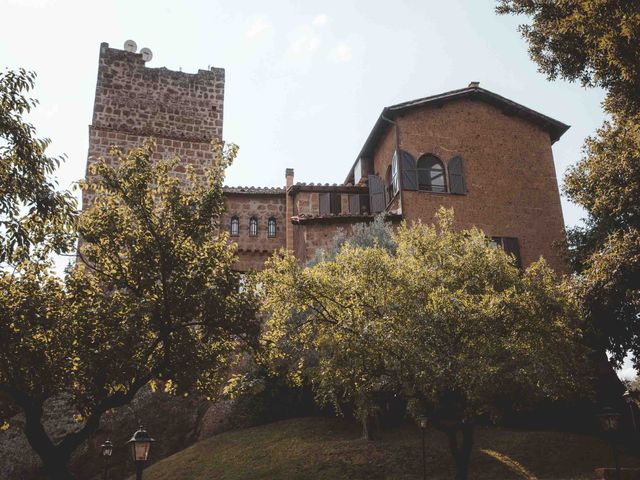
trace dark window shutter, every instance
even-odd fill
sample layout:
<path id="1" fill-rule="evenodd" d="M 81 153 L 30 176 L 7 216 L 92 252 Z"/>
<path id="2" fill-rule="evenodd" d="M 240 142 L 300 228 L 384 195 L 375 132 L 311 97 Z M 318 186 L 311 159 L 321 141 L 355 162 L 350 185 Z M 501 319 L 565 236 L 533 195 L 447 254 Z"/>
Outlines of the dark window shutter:
<path id="1" fill-rule="evenodd" d="M 377 213 L 383 211 L 385 208 L 385 188 L 383 180 L 379 177 L 375 175 L 369 175 L 368 178 L 369 193 L 370 205 L 370 209 L 371 213 Z"/>
<path id="2" fill-rule="evenodd" d="M 466 190 L 465 188 L 464 175 L 464 165 L 463 158 L 459 156 L 455 156 L 449 161 L 448 166 L 450 192 L 456 194 L 464 194 Z"/>
<path id="3" fill-rule="evenodd" d="M 320 215 L 327 215 L 330 213 L 331 209 L 330 194 L 328 193 L 320 193 L 319 196 L 319 211 Z"/>
<path id="4" fill-rule="evenodd" d="M 353 215 L 355 214 L 359 214 L 360 212 L 360 195 L 356 194 L 351 194 L 353 195 L 349 195 L 349 213 Z"/>
<path id="5" fill-rule="evenodd" d="M 336 193 L 331 193 L 330 196 L 330 213 L 335 215 L 339 215 L 341 212 L 341 195 Z"/>
<path id="6" fill-rule="evenodd" d="M 405 151 L 401 151 L 400 156 L 402 164 L 401 166 L 402 176 L 402 188 L 405 190 L 414 190 L 414 191 L 418 189 L 417 182 L 417 173 L 416 164 L 415 160 L 412 155 Z"/>
<path id="7" fill-rule="evenodd" d="M 509 254 L 514 256 L 516 263 L 519 268 L 522 268 L 522 263 L 520 254 L 519 243 L 517 238 L 509 237 L 502 237 L 502 244 L 505 251 Z"/>

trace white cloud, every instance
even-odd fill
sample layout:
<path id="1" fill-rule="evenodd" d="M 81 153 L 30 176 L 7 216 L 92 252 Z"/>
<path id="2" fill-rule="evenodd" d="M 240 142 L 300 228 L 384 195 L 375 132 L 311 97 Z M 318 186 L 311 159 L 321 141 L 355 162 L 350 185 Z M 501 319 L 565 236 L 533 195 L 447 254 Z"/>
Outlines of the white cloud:
<path id="1" fill-rule="evenodd" d="M 352 58 L 352 50 L 351 46 L 347 43 L 340 43 L 331 51 L 330 56 L 334 61 L 339 62 L 349 62 Z"/>
<path id="2" fill-rule="evenodd" d="M 321 27 L 327 24 L 329 20 L 329 16 L 325 14 L 318 14 L 313 20 L 312 25 L 315 27 Z"/>
<path id="3" fill-rule="evenodd" d="M 250 40 L 256 39 L 258 37 L 262 35 L 268 31 L 272 29 L 272 25 L 268 20 L 263 17 L 258 17 L 249 28 L 246 33 L 246 38 Z"/>
<path id="4" fill-rule="evenodd" d="M 289 47 L 289 53 L 296 55 L 306 55 L 311 54 L 316 51 L 320 43 L 319 37 L 318 37 L 313 29 L 307 26 L 300 28 L 294 37 Z"/>
<path id="5" fill-rule="evenodd" d="M 310 24 L 303 25 L 296 29 L 291 37 L 292 39 L 289 46 L 288 53 L 295 56 L 309 56 L 317 50 L 320 44 L 319 29 L 325 26 L 330 21 L 330 17 L 325 14 L 319 14 L 314 17 Z"/>

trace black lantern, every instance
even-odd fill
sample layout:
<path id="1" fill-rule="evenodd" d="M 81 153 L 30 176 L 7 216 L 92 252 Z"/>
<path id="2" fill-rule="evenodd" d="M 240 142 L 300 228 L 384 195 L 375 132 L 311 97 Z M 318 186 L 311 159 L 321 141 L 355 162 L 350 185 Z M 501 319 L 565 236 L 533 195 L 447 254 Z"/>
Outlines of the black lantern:
<path id="1" fill-rule="evenodd" d="M 106 440 L 101 446 L 101 454 L 104 460 L 103 473 L 103 480 L 107 480 L 108 469 L 109 465 L 109 460 L 113 452 L 113 445 L 110 440 Z"/>
<path id="2" fill-rule="evenodd" d="M 609 433 L 617 431 L 619 427 L 621 415 L 609 407 L 604 408 L 602 413 L 598 415 L 600 421 L 601 427 L 604 431 Z"/>
<path id="3" fill-rule="evenodd" d="M 136 480 L 142 480 L 142 471 L 145 463 L 148 459 L 151 445 L 155 440 L 149 436 L 144 427 L 140 426 L 139 430 L 134 433 L 132 437 L 127 443 L 130 447 L 131 456 L 136 465 Z"/>
<path id="4" fill-rule="evenodd" d="M 417 419 L 419 425 L 422 430 L 426 429 L 428 425 L 429 418 L 425 415 L 419 415 Z"/>
<path id="5" fill-rule="evenodd" d="M 101 450 L 103 458 L 104 457 L 111 457 L 113 450 L 113 445 L 111 441 L 110 440 L 106 440 L 101 446 Z"/>

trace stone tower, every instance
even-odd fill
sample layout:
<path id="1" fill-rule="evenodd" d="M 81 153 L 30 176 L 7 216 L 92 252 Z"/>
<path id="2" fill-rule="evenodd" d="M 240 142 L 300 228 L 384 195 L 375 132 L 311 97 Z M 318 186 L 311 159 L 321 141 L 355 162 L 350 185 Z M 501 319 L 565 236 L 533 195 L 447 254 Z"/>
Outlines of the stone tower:
<path id="1" fill-rule="evenodd" d="M 165 68 L 147 68 L 141 54 L 110 48 L 107 42 L 100 45 L 99 64 L 92 123 L 89 127 L 89 148 L 87 166 L 87 176 L 91 164 L 101 157 L 108 158 L 108 149 L 115 145 L 127 150 L 141 145 L 146 138 L 153 137 L 157 140 L 156 159 L 179 156 L 184 163 L 192 164 L 196 170 L 210 163 L 213 158 L 211 144 L 212 139 L 222 139 L 225 77 L 225 69 L 215 68 L 200 70 L 194 74 L 172 71 Z M 83 193 L 83 209 L 91 203 L 92 197 L 91 193 Z"/>

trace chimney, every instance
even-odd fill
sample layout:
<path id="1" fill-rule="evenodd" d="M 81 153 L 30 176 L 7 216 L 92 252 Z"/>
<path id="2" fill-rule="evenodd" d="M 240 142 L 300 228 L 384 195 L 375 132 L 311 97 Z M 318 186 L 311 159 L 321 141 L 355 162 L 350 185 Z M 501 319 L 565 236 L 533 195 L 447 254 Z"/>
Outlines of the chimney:
<path id="1" fill-rule="evenodd" d="M 288 188 L 292 186 L 293 185 L 294 177 L 294 169 L 292 168 L 287 168 L 285 173 L 286 179 L 286 187 Z"/>
<path id="2" fill-rule="evenodd" d="M 293 186 L 294 178 L 294 168 L 287 168 L 285 174 L 286 178 L 285 201 L 285 245 L 287 249 L 292 252 L 295 250 L 294 239 L 293 224 L 291 223 L 291 219 L 294 215 L 294 198 L 289 193 L 290 188 Z"/>
<path id="3" fill-rule="evenodd" d="M 480 84 L 481 83 L 477 81 L 473 81 L 469 83 L 468 87 L 471 88 L 479 88 Z"/>

